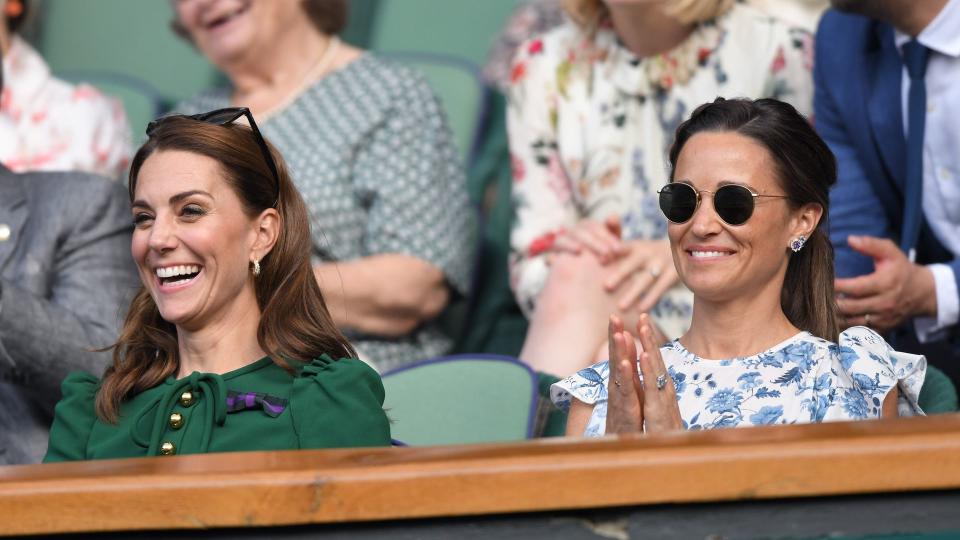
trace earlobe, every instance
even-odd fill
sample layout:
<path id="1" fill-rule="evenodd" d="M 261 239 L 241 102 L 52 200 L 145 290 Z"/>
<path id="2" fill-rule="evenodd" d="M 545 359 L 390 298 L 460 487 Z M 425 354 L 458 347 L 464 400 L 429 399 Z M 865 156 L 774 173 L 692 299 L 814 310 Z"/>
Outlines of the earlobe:
<path id="1" fill-rule="evenodd" d="M 804 206 L 800 211 L 799 219 L 797 225 L 799 226 L 795 230 L 795 238 L 803 238 L 803 243 L 812 236 L 823 216 L 823 207 L 815 203 L 811 203 Z M 793 247 L 793 242 L 791 242 L 791 250 Z"/>
<path id="2" fill-rule="evenodd" d="M 253 247 L 254 251 L 258 253 L 257 258 L 262 259 L 272 250 L 278 238 L 280 225 L 279 220 L 279 215 L 275 209 L 270 208 L 264 211 L 259 217 L 256 232 L 257 237 Z"/>

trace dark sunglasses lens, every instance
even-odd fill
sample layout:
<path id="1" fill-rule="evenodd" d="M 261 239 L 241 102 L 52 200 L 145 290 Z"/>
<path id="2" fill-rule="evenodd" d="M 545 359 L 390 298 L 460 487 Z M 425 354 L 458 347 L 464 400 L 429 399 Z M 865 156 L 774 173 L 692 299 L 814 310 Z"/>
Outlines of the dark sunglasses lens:
<path id="1" fill-rule="evenodd" d="M 243 115 L 243 111 L 235 109 L 223 109 L 200 115 L 196 118 L 201 121 L 213 124 L 223 125 L 231 123 L 239 118 Z"/>
<path id="2" fill-rule="evenodd" d="M 681 183 L 671 183 L 663 187 L 660 192 L 659 199 L 659 204 L 663 213 L 668 220 L 675 223 L 683 223 L 687 221 L 692 217 L 696 210 L 697 204 L 697 194 L 693 187 L 687 184 Z"/>
<path id="3" fill-rule="evenodd" d="M 752 215 L 754 208 L 754 198 L 751 192 L 745 187 L 736 185 L 727 185 L 719 188 L 714 195 L 714 203 L 715 209 L 720 218 L 730 225 L 740 225 L 746 222 Z"/>

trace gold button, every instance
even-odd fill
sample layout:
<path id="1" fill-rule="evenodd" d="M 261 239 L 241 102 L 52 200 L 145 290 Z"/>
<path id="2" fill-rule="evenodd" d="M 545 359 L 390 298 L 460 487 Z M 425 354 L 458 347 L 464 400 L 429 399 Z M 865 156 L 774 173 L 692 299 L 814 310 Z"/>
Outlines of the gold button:
<path id="1" fill-rule="evenodd" d="M 193 404 L 194 400 L 193 394 L 189 391 L 184 391 L 181 395 L 179 399 L 179 403 L 184 407 L 189 407 Z"/>
<path id="2" fill-rule="evenodd" d="M 160 455 L 173 455 L 176 453 L 176 449 L 175 445 L 171 442 L 163 442 L 160 447 Z"/>
<path id="3" fill-rule="evenodd" d="M 6 241 L 10 238 L 11 234 L 11 230 L 8 224 L 0 224 L 0 242 Z"/>
<path id="4" fill-rule="evenodd" d="M 175 412 L 170 415 L 169 422 L 170 427 L 175 430 L 179 429 L 183 426 L 184 422 L 182 415 Z"/>

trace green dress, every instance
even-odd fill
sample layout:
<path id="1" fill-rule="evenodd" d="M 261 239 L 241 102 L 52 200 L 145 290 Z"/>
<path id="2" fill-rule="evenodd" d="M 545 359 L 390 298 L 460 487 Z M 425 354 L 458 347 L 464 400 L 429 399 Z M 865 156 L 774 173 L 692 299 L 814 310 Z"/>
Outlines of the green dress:
<path id="1" fill-rule="evenodd" d="M 363 362 L 352 358 L 334 360 L 325 355 L 309 363 L 304 364 L 292 375 L 277 365 L 268 357 L 223 375 L 197 372 L 180 379 L 169 377 L 162 383 L 131 398 L 121 405 L 119 420 L 113 425 L 95 416 L 94 405 L 99 379 L 87 373 L 80 372 L 69 375 L 62 384 L 63 397 L 56 407 L 45 462 L 218 452 L 346 447 L 385 446 L 391 443 L 389 423 L 383 408 L 384 390 L 378 374 Z"/>

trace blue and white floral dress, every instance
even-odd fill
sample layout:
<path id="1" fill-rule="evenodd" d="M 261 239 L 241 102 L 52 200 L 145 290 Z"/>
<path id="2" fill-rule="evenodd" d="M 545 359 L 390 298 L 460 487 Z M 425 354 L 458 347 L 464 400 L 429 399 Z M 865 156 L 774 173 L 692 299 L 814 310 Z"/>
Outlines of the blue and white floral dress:
<path id="1" fill-rule="evenodd" d="M 838 345 L 804 331 L 760 354 L 725 360 L 707 360 L 694 355 L 676 340 L 659 349 L 674 384 L 684 428 L 692 430 L 775 424 L 814 423 L 829 421 L 857 420 L 880 417 L 883 399 L 896 384 L 899 388 L 898 410 L 901 416 L 922 415 L 917 400 L 925 376 L 926 362 L 925 357 L 894 351 L 876 332 L 864 327 L 854 327 L 840 333 Z M 606 361 L 586 368 L 551 386 L 551 398 L 558 407 L 567 408 L 572 398 L 595 405 L 584 436 L 600 436 L 604 434 L 607 414 L 607 386 L 609 367 Z"/>

